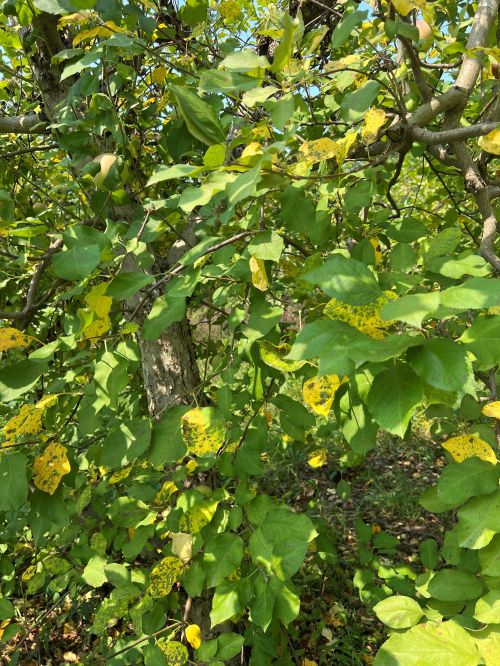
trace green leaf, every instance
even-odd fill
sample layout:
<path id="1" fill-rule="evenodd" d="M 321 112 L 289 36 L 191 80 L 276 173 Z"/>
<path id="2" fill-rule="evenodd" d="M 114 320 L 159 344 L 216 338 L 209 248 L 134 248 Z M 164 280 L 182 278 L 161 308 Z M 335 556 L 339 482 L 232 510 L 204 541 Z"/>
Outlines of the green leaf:
<path id="1" fill-rule="evenodd" d="M 281 210 L 281 215 L 286 226 L 292 231 L 299 233 L 308 233 L 309 228 L 315 218 L 315 206 L 311 199 L 307 197 L 303 189 L 289 185 L 279 195 Z"/>
<path id="2" fill-rule="evenodd" d="M 256 186 L 261 179 L 260 170 L 260 162 L 251 169 L 239 175 L 233 182 L 229 183 L 226 189 L 229 205 L 234 206 L 241 201 L 253 195 L 254 195 Z"/>
<path id="3" fill-rule="evenodd" d="M 275 595 L 268 582 L 260 575 L 255 582 L 255 597 L 250 607 L 250 617 L 251 621 L 265 632 L 268 628 L 273 618 L 273 612 L 275 599 Z"/>
<path id="4" fill-rule="evenodd" d="M 183 458 L 187 453 L 187 448 L 182 438 L 181 429 L 181 417 L 190 410 L 190 406 L 173 406 L 161 415 L 160 420 L 155 422 L 153 426 L 151 438 L 151 445 L 149 455 L 150 462 L 154 465 L 161 465 L 174 462 Z"/>
<path id="5" fill-rule="evenodd" d="M 383 645 L 377 655 L 373 666 L 477 666 L 479 662 L 479 655 L 474 641 L 464 628 L 452 621 L 439 623 L 430 622 L 415 626 L 404 633 L 394 634 Z"/>
<path id="6" fill-rule="evenodd" d="M 360 121 L 376 98 L 380 90 L 380 83 L 374 80 L 370 80 L 355 91 L 344 96 L 340 105 L 339 112 L 340 118 L 348 123 Z"/>
<path id="7" fill-rule="evenodd" d="M 467 350 L 471 351 L 481 363 L 481 367 L 488 369 L 497 364 L 500 364 L 500 316 L 496 315 L 488 317 L 482 316 L 475 318 L 471 326 L 466 329 L 459 339 L 466 346 Z"/>
<path id="8" fill-rule="evenodd" d="M 178 164 L 176 165 L 160 165 L 153 174 L 147 181 L 146 187 L 168 180 L 181 178 L 192 177 L 204 171 L 203 167 L 187 164 Z"/>
<path id="9" fill-rule="evenodd" d="M 468 572 L 454 569 L 444 569 L 434 573 L 427 587 L 429 594 L 433 597 L 441 601 L 458 601 L 474 599 L 478 597 L 481 593 L 483 588 L 481 581 L 472 574 Z"/>
<path id="10" fill-rule="evenodd" d="M 299 22 L 298 19 L 294 19 L 288 14 L 284 14 L 282 19 L 283 31 L 283 35 L 279 44 L 274 53 L 271 69 L 273 73 L 279 72 L 285 68 L 290 60 L 292 53 L 294 36 L 299 26 Z"/>
<path id="11" fill-rule="evenodd" d="M 500 577 L 500 534 L 496 534 L 488 545 L 480 550 L 478 554 L 481 567 L 482 574 L 487 576 Z"/>
<path id="12" fill-rule="evenodd" d="M 480 622 L 488 624 L 488 623 L 499 624 L 500 622 L 500 590 L 494 590 L 496 589 L 490 591 L 476 602 L 474 613 L 474 618 Z"/>
<path id="13" fill-rule="evenodd" d="M 106 294 L 117 300 L 127 300 L 147 285 L 152 283 L 154 280 L 153 276 L 137 272 L 124 272 L 117 275 L 109 284 L 106 289 Z"/>
<path id="14" fill-rule="evenodd" d="M 209 540 L 206 544 L 203 559 L 203 567 L 206 572 L 207 587 L 214 587 L 223 581 L 227 576 L 235 571 L 240 565 L 243 558 L 243 541 L 239 536 L 228 533 L 222 533 Z"/>
<path id="15" fill-rule="evenodd" d="M 304 279 L 320 286 L 325 293 L 329 295 L 351 305 L 365 305 L 374 301 L 383 294 L 372 272 L 362 263 L 339 254 L 331 257 L 321 266 L 310 271 L 303 275 Z"/>
<path id="16" fill-rule="evenodd" d="M 395 595 L 383 600 L 376 604 L 373 609 L 379 619 L 386 625 L 394 629 L 399 629 L 411 627 L 418 623 L 424 614 L 422 607 L 413 599 L 405 596 Z"/>
<path id="17" fill-rule="evenodd" d="M 335 27 L 332 36 L 331 45 L 333 49 L 339 48 L 345 44 L 349 38 L 354 28 L 363 22 L 367 16 L 369 12 L 357 10 L 344 16 L 343 20 Z"/>
<path id="18" fill-rule="evenodd" d="M 421 542 L 419 546 L 419 553 L 420 559 L 424 567 L 428 569 L 432 569 L 436 568 L 439 562 L 438 544 L 435 539 L 429 538 Z"/>
<path id="19" fill-rule="evenodd" d="M 270 64 L 266 57 L 259 55 L 252 49 L 245 49 L 241 51 L 232 53 L 225 58 L 220 64 L 220 66 L 228 70 L 240 72 L 249 72 L 252 70 L 259 68 L 269 68 Z"/>
<path id="20" fill-rule="evenodd" d="M 250 255 L 254 256 L 263 260 L 267 260 L 277 262 L 279 261 L 284 248 L 284 241 L 280 235 L 273 231 L 264 231 L 255 235 L 249 243 L 247 247 Z"/>
<path id="21" fill-rule="evenodd" d="M 208 0 L 188 0 L 180 7 L 180 15 L 183 23 L 190 26 L 195 26 L 200 23 L 207 20 L 208 8 Z"/>
<path id="22" fill-rule="evenodd" d="M 8 403 L 14 400 L 30 390 L 37 382 L 39 378 L 47 369 L 47 364 L 39 361 L 33 362 L 29 360 L 23 360 L 23 361 L 6 366 L 0 369 L 0 402 Z"/>
<path id="23" fill-rule="evenodd" d="M 65 15 L 75 10 L 70 0 L 34 0 L 33 5 L 38 9 L 42 11 L 50 14 L 59 15 Z"/>
<path id="24" fill-rule="evenodd" d="M 249 341 L 253 342 L 271 331 L 281 319 L 283 313 L 283 309 L 272 305 L 266 301 L 263 294 L 257 294 L 250 305 L 248 323 L 244 326 L 242 331 Z"/>
<path id="25" fill-rule="evenodd" d="M 82 580 L 93 588 L 99 588 L 107 582 L 107 577 L 104 570 L 106 563 L 106 561 L 102 556 L 96 555 L 89 560 L 82 573 Z"/>
<path id="26" fill-rule="evenodd" d="M 128 383 L 127 365 L 123 358 L 117 354 L 110 352 L 104 352 L 95 367 L 94 377 L 97 397 L 107 406 L 116 407 L 121 393 Z"/>
<path id="27" fill-rule="evenodd" d="M 285 627 L 298 616 L 300 608 L 300 600 L 298 596 L 289 586 L 291 584 L 286 584 L 275 577 L 270 577 L 270 587 L 275 596 L 275 602 L 273 612 L 273 616 L 281 620 Z"/>
<path id="28" fill-rule="evenodd" d="M 217 637 L 217 651 L 213 658 L 221 661 L 222 662 L 231 659 L 241 652 L 244 641 L 244 637 L 233 632 L 223 633 Z"/>
<path id="29" fill-rule="evenodd" d="M 0 460 L 0 511 L 7 511 L 17 509 L 27 502 L 28 494 L 28 484 L 26 474 L 27 458 L 22 454 L 18 452 L 4 452 Z"/>
<path id="30" fill-rule="evenodd" d="M 151 426 L 148 420 L 131 420 L 125 421 L 115 428 L 111 429 L 103 442 L 101 457 L 100 461 L 102 465 L 114 468 L 126 465 L 140 457 L 148 448 L 151 436 Z"/>
<path id="31" fill-rule="evenodd" d="M 481 276 L 485 276 L 491 273 L 491 266 L 479 255 L 472 254 L 460 259 L 450 256 L 441 256 L 432 258 L 426 262 L 426 266 L 430 271 L 438 273 L 448 278 L 459 279 L 464 275 Z"/>
<path id="32" fill-rule="evenodd" d="M 412 368 L 421 378 L 424 382 L 436 388 L 446 391 L 461 391 L 469 379 L 469 369 L 465 350 L 453 341 L 440 338 L 431 338 L 424 341 L 422 346 L 409 349 L 407 355 L 407 360 Z"/>
<path id="33" fill-rule="evenodd" d="M 176 85 L 170 85 L 170 89 L 174 95 L 177 105 L 178 111 L 184 120 L 189 131 L 194 137 L 203 143 L 209 145 L 221 143 L 225 141 L 225 133 L 215 112 L 210 106 L 189 89 Z"/>
<path id="34" fill-rule="evenodd" d="M 500 306 L 500 278 L 489 278 L 479 277 L 469 279 L 459 286 L 452 287 L 442 292 L 441 297 L 441 306 L 463 310 L 476 309 L 484 309 L 496 306 Z"/>
<path id="35" fill-rule="evenodd" d="M 495 492 L 481 497 L 477 497 L 470 500 L 458 511 L 458 527 L 459 545 L 466 548 L 477 549 L 483 548 L 489 544 L 495 534 L 500 532 L 500 489 L 497 489 Z"/>
<path id="36" fill-rule="evenodd" d="M 499 472 L 496 466 L 477 457 L 470 457 L 459 463 L 453 463 L 445 467 L 438 481 L 437 486 L 438 497 L 444 502 L 453 507 L 458 507 L 471 497 L 488 494 L 494 491 L 498 485 Z"/>
<path id="37" fill-rule="evenodd" d="M 154 340 L 159 338 L 163 332 L 173 324 L 180 321 L 184 318 L 186 309 L 186 297 L 174 297 L 162 296 L 156 299 L 150 312 L 143 326 L 142 333 L 143 340 Z"/>
<path id="38" fill-rule="evenodd" d="M 423 401 L 423 392 L 421 380 L 407 364 L 399 363 L 392 367 L 379 373 L 374 380 L 367 397 L 367 406 L 374 420 L 384 429 L 393 434 L 403 437 L 415 408 Z"/>
<path id="39" fill-rule="evenodd" d="M 95 244 L 78 246 L 61 252 L 53 256 L 52 263 L 54 271 L 58 277 L 67 280 L 80 280 L 90 275 L 100 262 L 101 252 L 99 245 Z"/>
<path id="40" fill-rule="evenodd" d="M 457 227 L 448 227 L 437 233 L 436 235 L 427 237 L 421 244 L 420 249 L 426 265 L 428 261 L 435 257 L 451 253 L 456 248 L 460 241 L 461 237 L 461 230 Z"/>
<path id="41" fill-rule="evenodd" d="M 382 307 L 381 312 L 381 318 L 386 321 L 395 320 L 405 322 L 417 328 L 420 328 L 424 319 L 438 310 L 440 303 L 440 295 L 438 291 L 418 294 L 410 294 L 389 302 Z"/>
<path id="42" fill-rule="evenodd" d="M 390 239 L 398 241 L 400 243 L 411 243 L 427 235 L 427 227 L 419 220 L 412 217 L 406 217 L 394 223 L 385 229 L 385 232 Z"/>
<path id="43" fill-rule="evenodd" d="M 241 612 L 248 604 L 254 595 L 251 582 L 247 579 L 242 579 L 234 582 L 224 582 L 216 588 L 213 598 L 212 605 L 212 609 L 210 614 L 211 626 L 213 627 L 227 620 Z"/>
<path id="44" fill-rule="evenodd" d="M 232 94 L 237 90 L 246 91 L 254 89 L 261 83 L 262 79 L 230 71 L 219 70 L 207 70 L 203 72 L 200 78 L 199 88 L 200 92 L 211 92 L 220 93 L 220 92 Z"/>

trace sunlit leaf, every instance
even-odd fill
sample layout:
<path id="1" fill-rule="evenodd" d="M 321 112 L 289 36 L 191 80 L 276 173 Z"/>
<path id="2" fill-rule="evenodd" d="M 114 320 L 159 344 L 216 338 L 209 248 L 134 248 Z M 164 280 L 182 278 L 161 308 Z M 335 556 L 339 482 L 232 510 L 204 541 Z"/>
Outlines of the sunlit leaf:
<path id="1" fill-rule="evenodd" d="M 225 428 L 224 421 L 220 414 L 212 407 L 195 407 L 181 417 L 181 431 L 183 439 L 190 453 L 197 456 L 214 456 L 220 448 L 224 442 L 225 436 Z"/>
<path id="2" fill-rule="evenodd" d="M 201 631 L 200 627 L 196 624 L 190 624 L 185 630 L 186 639 L 193 648 L 194 649 L 198 649 L 201 644 Z"/>
<path id="3" fill-rule="evenodd" d="M 315 377 L 305 381 L 303 385 L 303 397 L 306 404 L 314 411 L 322 416 L 328 416 L 331 407 L 336 393 L 341 384 L 347 381 L 347 376 L 341 380 L 337 374 L 323 376 Z"/>
<path id="4" fill-rule="evenodd" d="M 198 533 L 201 529 L 211 521 L 218 506 L 219 502 L 215 500 L 207 500 L 191 508 L 187 513 L 183 514 L 179 520 L 179 528 L 184 532 L 194 534 Z"/>
<path id="5" fill-rule="evenodd" d="M 323 466 L 327 463 L 328 457 L 328 450 L 322 448 L 312 454 L 308 458 L 308 465 L 313 468 L 319 468 Z"/>
<path id="6" fill-rule="evenodd" d="M 266 271 L 264 260 L 261 259 L 254 256 L 252 256 L 249 261 L 249 265 L 251 273 L 251 278 L 253 286 L 261 291 L 267 291 L 269 288 L 269 282 L 268 277 Z"/>
<path id="7" fill-rule="evenodd" d="M 167 666 L 184 666 L 187 662 L 189 658 L 189 654 L 187 648 L 181 643 L 177 641 L 169 641 L 166 639 L 159 639 L 156 643 L 166 657 Z"/>
<path id="8" fill-rule="evenodd" d="M 377 138 L 378 132 L 386 120 L 386 113 L 382 109 L 372 108 L 366 114 L 361 134 L 362 141 L 366 144 L 372 144 Z"/>
<path id="9" fill-rule="evenodd" d="M 262 359 L 266 365 L 283 372 L 293 372 L 301 368 L 307 362 L 302 360 L 296 361 L 289 360 L 285 358 L 290 353 L 291 346 L 285 343 L 280 345 L 274 345 L 267 341 L 261 341 L 259 344 L 259 351 Z"/>
<path id="10" fill-rule="evenodd" d="M 91 323 L 83 329 L 82 333 L 84 338 L 97 338 L 101 337 L 108 331 L 111 326 L 111 322 L 109 317 L 109 313 L 112 305 L 112 298 L 104 294 L 109 283 L 102 282 L 92 288 L 85 298 L 88 307 L 92 312 L 94 317 Z"/>
<path id="11" fill-rule="evenodd" d="M 192 547 L 193 539 L 192 534 L 186 533 L 172 533 L 170 535 L 172 543 L 171 547 L 172 553 L 181 559 L 183 563 L 187 563 L 191 559 L 192 551 Z"/>
<path id="12" fill-rule="evenodd" d="M 9 327 L 0 327 L 0 353 L 18 347 L 25 348 L 31 344 L 32 338 L 15 328 Z"/>
<path id="13" fill-rule="evenodd" d="M 425 0 L 390 0 L 398 13 L 402 16 L 407 16 L 412 10 L 417 9 L 424 10 L 426 6 Z"/>
<path id="14" fill-rule="evenodd" d="M 457 462 L 461 462 L 466 459 L 471 457 L 476 456 L 495 465 L 497 461 L 496 456 L 491 446 L 475 434 L 469 434 L 454 437 L 447 440 L 442 445 L 452 456 Z"/>
<path id="15" fill-rule="evenodd" d="M 171 591 L 173 586 L 179 579 L 185 568 L 182 560 L 174 556 L 167 556 L 160 561 L 151 571 L 150 576 L 150 582 L 148 592 L 152 598 L 160 598 L 168 595 Z"/>
<path id="16" fill-rule="evenodd" d="M 34 473 L 34 484 L 41 490 L 52 495 L 56 491 L 63 476 L 67 474 L 72 470 L 66 454 L 67 450 L 61 443 L 53 442 L 47 446 L 43 453 L 35 458 L 33 467 Z"/>
<path id="17" fill-rule="evenodd" d="M 482 150 L 491 154 L 496 155 L 500 155 L 500 130 L 496 129 L 486 135 L 479 138 L 478 144 Z"/>
<path id="18" fill-rule="evenodd" d="M 6 425 L 1 429 L 6 441 L 3 442 L 2 446 L 12 446 L 19 437 L 38 434 L 43 429 L 42 421 L 45 411 L 57 401 L 57 394 L 44 396 L 41 400 L 34 404 L 26 404 L 21 406 L 19 413 L 8 421 Z"/>
<path id="19" fill-rule="evenodd" d="M 500 420 L 500 401 L 495 401 L 486 404 L 482 409 L 482 413 L 486 416 L 495 418 Z"/>
<path id="20" fill-rule="evenodd" d="M 381 320 L 380 312 L 383 306 L 390 301 L 397 299 L 397 295 L 390 291 L 386 291 L 383 296 L 376 299 L 373 303 L 366 305 L 348 305 L 334 298 L 327 303 L 324 309 L 324 314 L 332 319 L 342 321 L 350 325 L 369 336 L 378 339 L 384 338 L 386 332 L 393 322 Z"/>

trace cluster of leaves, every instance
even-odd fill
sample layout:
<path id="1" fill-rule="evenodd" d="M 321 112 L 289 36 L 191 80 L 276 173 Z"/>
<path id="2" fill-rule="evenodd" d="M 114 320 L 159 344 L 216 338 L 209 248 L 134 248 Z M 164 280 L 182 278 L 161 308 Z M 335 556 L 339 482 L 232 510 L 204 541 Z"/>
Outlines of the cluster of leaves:
<path id="1" fill-rule="evenodd" d="M 268 454 L 288 438 L 302 443 L 314 468 L 342 458 L 342 465 L 358 465 L 376 444 L 379 431 L 404 439 L 416 414 L 427 411 L 436 440 L 444 442 L 450 459 L 437 485 L 423 494 L 422 507 L 434 512 L 457 510 L 458 524 L 446 534 L 443 545 L 428 541 L 420 553 L 425 573 L 397 572 L 396 582 L 376 592 L 368 579 L 355 584 L 393 634 L 379 651 L 377 665 L 498 663 L 500 611 L 500 532 L 496 418 L 500 328 L 500 288 L 488 262 L 476 254 L 481 218 L 454 173 L 442 175 L 422 143 L 407 147 L 407 176 L 397 183 L 400 166 L 372 146 L 402 109 L 417 104 L 419 91 L 397 53 L 398 34 L 426 56 L 417 29 L 404 18 L 419 6 L 436 27 L 436 47 L 428 57 L 466 55 L 467 9 L 462 3 L 396 2 L 379 11 L 361 11 L 354 3 L 319 11 L 310 23 L 266 2 L 188 0 L 180 10 L 151 2 L 40 0 L 29 3 L 5 1 L 1 6 L 0 46 L 4 60 L 0 94 L 7 114 L 36 114 L 49 135 L 19 146 L 0 178 L 0 266 L 4 327 L 0 329 L 2 448 L 0 460 L 0 512 L 3 520 L 0 619 L 12 621 L 3 630 L 2 641 L 14 640 L 13 663 L 19 659 L 23 627 L 14 620 L 16 598 L 41 594 L 50 606 L 69 595 L 82 610 L 93 644 L 90 662 L 184 665 L 189 658 L 215 666 L 242 654 L 249 664 L 292 664 L 286 628 L 300 613 L 300 593 L 292 580 L 307 556 L 326 572 L 335 558 L 327 528 L 258 490 Z M 150 355 L 192 320 L 199 384 L 186 395 L 158 384 L 146 401 Z M 54 90 L 31 72 L 45 65 L 36 52 L 47 24 L 55 26 L 61 46 L 49 54 L 58 100 L 51 110 Z M 468 99 L 467 112 L 473 119 L 485 103 L 479 92 Z M 376 537 L 381 553 L 395 547 L 389 534 Z M 449 82 L 431 69 L 433 86 L 441 91 Z M 490 71 L 483 89 L 496 90 Z M 260 53 L 256 43 L 268 41 L 268 50 Z M 301 400 L 287 389 L 301 386 Z M 2 150 L 14 142 L 2 137 Z"/>

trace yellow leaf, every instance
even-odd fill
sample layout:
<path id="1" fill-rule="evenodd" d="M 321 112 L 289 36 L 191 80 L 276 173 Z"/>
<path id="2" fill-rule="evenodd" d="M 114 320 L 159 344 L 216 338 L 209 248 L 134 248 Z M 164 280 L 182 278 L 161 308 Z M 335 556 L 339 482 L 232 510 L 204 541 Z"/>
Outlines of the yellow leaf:
<path id="1" fill-rule="evenodd" d="M 194 506 L 186 513 L 181 516 L 179 520 L 179 528 L 184 532 L 194 534 L 198 533 L 201 529 L 211 521 L 214 515 L 218 505 L 218 501 L 214 500 L 206 500 Z"/>
<path id="2" fill-rule="evenodd" d="M 200 627 L 196 624 L 192 624 L 187 627 L 185 631 L 186 639 L 189 642 L 193 649 L 198 649 L 201 644 L 201 631 Z"/>
<path id="3" fill-rule="evenodd" d="M 169 499 L 170 496 L 178 490 L 178 489 L 175 483 L 171 481 L 165 481 L 162 486 L 160 490 L 156 495 L 155 500 L 157 502 L 164 502 Z"/>
<path id="4" fill-rule="evenodd" d="M 182 437 L 190 453 L 199 456 L 215 456 L 217 452 L 223 444 L 225 437 L 225 426 L 222 418 L 213 407 L 195 407 L 181 417 L 181 429 Z"/>
<path id="5" fill-rule="evenodd" d="M 264 260 L 260 259 L 256 257 L 252 256 L 249 261 L 249 265 L 251 273 L 251 278 L 253 286 L 261 291 L 267 291 L 269 287 L 269 283 L 266 271 L 265 266 Z"/>
<path id="6" fill-rule="evenodd" d="M 304 142 L 299 149 L 300 159 L 310 163 L 314 163 L 329 159 L 336 158 L 338 151 L 337 143 L 328 137 Z"/>
<path id="7" fill-rule="evenodd" d="M 485 416 L 492 417 L 500 420 L 500 401 L 494 401 L 496 402 L 491 402 L 487 404 L 483 407 L 482 412 Z"/>
<path id="8" fill-rule="evenodd" d="M 115 484 L 121 481 L 129 476 L 133 468 L 133 465 L 129 465 L 129 466 L 112 473 L 108 480 L 108 484 L 111 485 Z"/>
<path id="9" fill-rule="evenodd" d="M 89 293 L 85 297 L 85 301 L 89 308 L 93 312 L 94 317 L 91 323 L 83 329 L 83 336 L 85 339 L 102 337 L 108 331 L 111 326 L 111 322 L 109 317 L 109 313 L 112 305 L 112 298 L 104 294 L 109 283 L 103 282 L 93 287 Z"/>
<path id="10" fill-rule="evenodd" d="M 336 159 L 339 167 L 343 164 L 348 155 L 350 148 L 355 144 L 357 137 L 357 131 L 354 130 L 347 133 L 346 136 L 336 142 L 337 148 L 337 152 Z"/>
<path id="11" fill-rule="evenodd" d="M 500 130 L 495 129 L 488 134 L 479 138 L 478 144 L 482 150 L 491 154 L 496 155 L 500 155 Z"/>
<path id="12" fill-rule="evenodd" d="M 173 586 L 178 580 L 185 568 L 183 563 L 178 557 L 172 556 L 167 556 L 160 561 L 151 571 L 150 576 L 150 582 L 148 592 L 152 598 L 160 598 L 168 595 L 171 591 Z"/>
<path id="13" fill-rule="evenodd" d="M 17 347 L 28 347 L 33 338 L 15 328 L 7 327 L 0 327 L 0 353 Z"/>
<path id="14" fill-rule="evenodd" d="M 318 468 L 323 466 L 326 464 L 328 457 L 328 453 L 326 449 L 322 448 L 317 451 L 309 456 L 308 461 L 308 465 L 313 468 Z"/>
<path id="15" fill-rule="evenodd" d="M 167 641 L 169 640 L 164 638 L 157 641 L 157 645 L 162 651 L 166 658 L 167 666 L 184 666 L 187 662 L 189 658 L 189 654 L 187 648 L 181 643 L 177 641 Z"/>
<path id="16" fill-rule="evenodd" d="M 183 563 L 187 563 L 191 559 L 192 553 L 192 546 L 193 538 L 191 534 L 187 533 L 171 533 L 172 544 L 171 549 L 172 549 L 172 553 L 181 559 Z"/>
<path id="17" fill-rule="evenodd" d="M 417 9 L 424 10 L 426 5 L 425 4 L 425 0 L 391 0 L 392 3 L 397 12 L 402 16 L 407 16 L 412 10 Z"/>
<path id="18" fill-rule="evenodd" d="M 239 163 L 246 165 L 254 165 L 263 154 L 263 150 L 261 145 L 257 142 L 252 142 L 246 146 L 238 160 Z"/>
<path id="19" fill-rule="evenodd" d="M 371 144 L 376 140 L 379 130 L 386 121 L 386 113 L 381 109 L 371 108 L 366 115 L 361 133 L 361 138 L 364 144 Z"/>
<path id="20" fill-rule="evenodd" d="M 167 73 L 167 69 L 163 66 L 159 66 L 154 69 L 151 73 L 151 83 L 161 85 L 165 81 Z"/>
<path id="21" fill-rule="evenodd" d="M 488 308 L 487 313 L 487 314 L 494 315 L 500 315 L 500 306 L 492 306 Z"/>
<path id="22" fill-rule="evenodd" d="M 303 385 L 303 397 L 305 402 L 312 410 L 321 415 L 327 417 L 331 408 L 336 392 L 341 384 L 347 381 L 347 376 L 342 380 L 335 374 L 319 376 L 306 380 Z"/>
<path id="23" fill-rule="evenodd" d="M 261 359 L 269 366 L 283 372 L 293 372 L 301 368 L 307 361 L 297 361 L 289 360 L 285 358 L 290 351 L 291 347 L 286 343 L 276 346 L 269 342 L 265 341 L 261 341 L 259 344 L 259 348 Z"/>
<path id="24" fill-rule="evenodd" d="M 47 446 L 44 452 L 35 458 L 33 467 L 34 471 L 34 483 L 37 488 L 52 495 L 57 489 L 62 477 L 71 471 L 70 464 L 66 454 L 67 450 L 64 446 L 59 443 L 53 442 Z"/>
<path id="25" fill-rule="evenodd" d="M 385 291 L 384 294 L 371 304 L 360 306 L 355 306 L 346 304 L 333 298 L 325 305 L 324 314 L 329 318 L 347 323 L 363 333 L 377 339 L 383 339 L 386 331 L 391 326 L 392 322 L 382 320 L 380 316 L 380 310 L 388 301 L 397 299 L 397 295 L 389 291 Z"/>
<path id="26" fill-rule="evenodd" d="M 379 264 L 383 256 L 380 248 L 380 244 L 378 240 L 379 239 L 373 238 L 369 239 L 369 240 L 374 250 L 375 258 L 375 265 Z M 388 298 L 395 299 L 396 295 L 392 293 L 394 292 L 389 292 L 387 293 L 392 295 Z"/>
<path id="27" fill-rule="evenodd" d="M 195 471 L 198 466 L 198 465 L 197 461 L 193 460 L 190 460 L 186 463 L 185 468 L 188 473 L 188 474 L 192 474 Z"/>
<path id="28" fill-rule="evenodd" d="M 452 437 L 442 444 L 442 445 L 452 456 L 457 462 L 461 462 L 466 459 L 472 457 L 478 457 L 485 461 L 495 464 L 497 461 L 496 456 L 491 446 L 479 437 L 473 434 Z"/>
<path id="29" fill-rule="evenodd" d="M 2 447 L 12 446 L 17 438 L 27 435 L 35 435 L 43 430 L 42 419 L 46 410 L 55 403 L 57 399 L 57 394 L 45 396 L 35 404 L 30 404 L 22 405 L 18 414 L 9 420 L 6 425 L 1 429 L 6 441 L 2 443 Z"/>
<path id="30" fill-rule="evenodd" d="M 234 0 L 225 0 L 219 3 L 216 7 L 221 16 L 225 20 L 234 20 L 240 17 L 241 12 L 237 2 Z"/>

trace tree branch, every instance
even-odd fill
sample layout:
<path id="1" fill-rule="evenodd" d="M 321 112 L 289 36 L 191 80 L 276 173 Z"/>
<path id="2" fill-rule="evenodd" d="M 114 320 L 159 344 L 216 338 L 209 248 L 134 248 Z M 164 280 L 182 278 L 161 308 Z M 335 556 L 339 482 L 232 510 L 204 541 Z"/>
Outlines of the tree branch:
<path id="1" fill-rule="evenodd" d="M 44 134 L 49 133 L 46 122 L 37 114 L 29 114 L 24 116 L 2 117 L 0 119 L 0 134 L 7 134 L 11 133 L 18 134 Z"/>
<path id="2" fill-rule="evenodd" d="M 460 127 L 436 132 L 415 126 L 410 126 L 410 134 L 416 140 L 431 145 L 435 145 L 463 141 L 470 138 L 482 136 L 496 129 L 499 123 L 495 122 L 485 122 L 467 127 Z"/>

